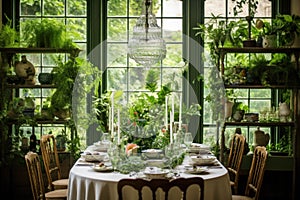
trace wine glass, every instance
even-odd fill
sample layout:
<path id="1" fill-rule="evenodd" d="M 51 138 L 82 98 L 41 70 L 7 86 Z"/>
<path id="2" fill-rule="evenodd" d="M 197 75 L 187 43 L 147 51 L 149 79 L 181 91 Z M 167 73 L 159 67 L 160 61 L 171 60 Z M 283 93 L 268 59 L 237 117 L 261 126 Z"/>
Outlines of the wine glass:
<path id="1" fill-rule="evenodd" d="M 120 154 L 119 150 L 120 151 L 117 145 L 112 144 L 112 146 L 111 144 L 107 152 L 111 163 L 112 165 L 113 171 L 116 171 L 117 170 L 117 166 L 120 160 Z"/>
<path id="2" fill-rule="evenodd" d="M 185 132 L 184 140 L 184 144 L 185 144 L 187 148 L 191 146 L 189 145 L 191 145 L 193 141 L 193 137 L 191 132 L 187 132 L 186 134 Z"/>

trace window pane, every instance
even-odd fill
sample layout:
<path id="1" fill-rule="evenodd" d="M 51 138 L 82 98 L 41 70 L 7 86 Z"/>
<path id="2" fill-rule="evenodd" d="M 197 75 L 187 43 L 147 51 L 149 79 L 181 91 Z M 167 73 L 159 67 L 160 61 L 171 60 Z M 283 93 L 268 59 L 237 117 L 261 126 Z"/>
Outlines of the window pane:
<path id="1" fill-rule="evenodd" d="M 109 45 L 108 43 L 108 52 L 107 56 L 108 62 L 108 67 L 126 67 L 127 65 L 127 44 L 120 44 L 118 43 L 114 44 L 110 43 Z"/>
<path id="2" fill-rule="evenodd" d="M 126 90 L 127 88 L 127 84 L 126 71 L 125 69 L 113 68 L 109 68 L 107 69 L 108 79 L 108 90 Z"/>
<path id="3" fill-rule="evenodd" d="M 272 9 L 272 1 L 268 0 L 261 0 L 259 1 L 258 2 L 257 14 L 256 12 L 255 17 L 272 17 L 272 11 L 271 13 Z"/>
<path id="4" fill-rule="evenodd" d="M 64 15 L 64 11 L 65 7 L 64 0 L 44 0 L 43 3 L 44 1 L 43 7 L 44 11 L 44 15 L 53 16 L 62 16 Z"/>
<path id="5" fill-rule="evenodd" d="M 106 1 L 108 2 L 108 6 L 106 7 L 108 7 L 107 14 L 109 16 L 126 16 L 127 11 L 126 7 L 127 9 L 127 0 L 108 0 L 110 1 Z M 136 6 L 135 9 L 139 7 L 140 6 Z M 132 1 L 135 2 L 137 1 Z"/>
<path id="6" fill-rule="evenodd" d="M 163 0 L 163 13 L 164 17 L 182 17 L 182 2 L 177 0 Z"/>
<path id="7" fill-rule="evenodd" d="M 125 19 L 119 19 L 111 18 L 107 20 L 108 26 L 108 35 L 107 40 L 108 42 L 115 41 L 126 41 L 127 39 L 127 20 Z"/>
<path id="8" fill-rule="evenodd" d="M 182 44 L 167 44 L 167 53 L 166 57 L 163 61 L 163 66 L 166 67 L 180 67 L 184 66 L 184 63 L 182 59 Z"/>
<path id="9" fill-rule="evenodd" d="M 257 97 L 266 98 L 270 98 L 271 92 L 271 90 L 269 89 L 254 89 L 250 90 L 250 96 L 252 97 L 254 97 L 259 98 Z"/>
<path id="10" fill-rule="evenodd" d="M 182 38 L 182 20 L 180 19 L 164 19 L 163 22 L 163 28 L 164 34 L 163 36 L 165 41 L 168 42 L 181 42 Z"/>
<path id="11" fill-rule="evenodd" d="M 164 69 L 162 70 L 163 82 L 162 80 L 163 85 L 166 85 L 171 83 L 171 90 L 176 91 L 178 91 L 182 90 L 182 71 L 179 67 L 179 69 L 173 68 L 169 68 L 171 69 Z"/>
<path id="12" fill-rule="evenodd" d="M 76 42 L 86 42 L 87 31 L 86 30 L 87 26 L 86 25 L 86 20 L 84 20 L 81 18 L 67 18 L 67 28 L 69 29 L 68 31 L 68 35 L 70 35 L 73 41 Z"/>
<path id="13" fill-rule="evenodd" d="M 214 16 L 216 16 L 220 15 L 224 17 L 226 12 L 225 9 L 226 8 L 225 5 L 225 0 L 206 0 L 205 3 L 205 17 L 211 17 L 213 13 Z"/>
<path id="14" fill-rule="evenodd" d="M 271 104 L 270 100 L 251 100 L 250 103 L 250 107 L 249 105 L 250 109 L 249 112 L 251 112 L 260 113 L 269 108 L 271 108 Z M 261 117 L 260 115 L 259 117 Z"/>
<path id="15" fill-rule="evenodd" d="M 21 16 L 30 15 L 39 15 L 41 12 L 41 5 L 40 0 L 29 1 L 25 0 L 20 0 L 20 14 Z"/>
<path id="16" fill-rule="evenodd" d="M 86 3 L 87 5 L 86 1 L 81 1 L 67 0 L 67 15 L 72 16 L 84 16 L 88 15 L 86 13 L 87 8 L 86 10 Z"/>

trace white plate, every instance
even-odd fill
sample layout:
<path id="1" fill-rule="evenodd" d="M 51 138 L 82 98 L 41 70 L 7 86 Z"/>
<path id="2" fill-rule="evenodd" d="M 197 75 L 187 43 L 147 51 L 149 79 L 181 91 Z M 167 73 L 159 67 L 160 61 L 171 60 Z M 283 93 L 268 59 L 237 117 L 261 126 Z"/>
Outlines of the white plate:
<path id="1" fill-rule="evenodd" d="M 210 153 L 211 148 L 210 147 L 210 146 L 203 144 L 196 143 L 192 143 L 190 147 L 188 149 L 189 152 L 194 153 L 202 153 L 200 154 Z"/>
<path id="2" fill-rule="evenodd" d="M 94 165 L 96 166 L 92 166 L 92 169 L 97 172 L 109 172 L 113 171 L 113 168 L 110 166 L 105 166 L 101 167 Z"/>
<path id="3" fill-rule="evenodd" d="M 191 156 L 192 163 L 195 165 L 210 165 L 215 163 L 216 162 L 216 158 L 215 156 L 211 156 L 207 155 L 208 156 Z"/>
<path id="4" fill-rule="evenodd" d="M 208 168 L 204 167 L 199 167 L 195 168 L 188 169 L 184 172 L 191 174 L 200 174 L 207 173 L 208 172 Z"/>
<path id="5" fill-rule="evenodd" d="M 99 162 L 104 160 L 106 156 L 106 154 L 98 152 L 85 152 L 81 154 L 81 158 L 86 161 L 89 162 L 96 162 L 100 161 Z"/>
<path id="6" fill-rule="evenodd" d="M 152 170 L 150 169 L 151 170 L 147 169 L 144 171 L 144 175 L 145 174 L 147 178 L 153 179 L 158 178 L 165 178 L 166 176 L 169 172 L 168 170 L 163 170 L 155 167 L 154 166 Z"/>

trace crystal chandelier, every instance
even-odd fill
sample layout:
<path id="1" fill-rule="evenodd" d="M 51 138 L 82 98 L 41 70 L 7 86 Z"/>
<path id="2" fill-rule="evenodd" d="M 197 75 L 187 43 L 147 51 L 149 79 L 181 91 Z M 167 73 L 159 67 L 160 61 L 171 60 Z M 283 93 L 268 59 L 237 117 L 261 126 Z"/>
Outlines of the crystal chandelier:
<path id="1" fill-rule="evenodd" d="M 144 9 L 141 16 L 137 20 L 137 22 L 133 29 L 133 33 L 131 38 L 129 39 L 128 46 L 128 53 L 129 57 L 133 59 L 138 63 L 148 68 L 154 64 L 165 58 L 166 54 L 166 46 L 165 42 L 161 37 L 161 28 L 157 24 L 155 16 L 152 12 L 152 0 L 144 0 Z"/>

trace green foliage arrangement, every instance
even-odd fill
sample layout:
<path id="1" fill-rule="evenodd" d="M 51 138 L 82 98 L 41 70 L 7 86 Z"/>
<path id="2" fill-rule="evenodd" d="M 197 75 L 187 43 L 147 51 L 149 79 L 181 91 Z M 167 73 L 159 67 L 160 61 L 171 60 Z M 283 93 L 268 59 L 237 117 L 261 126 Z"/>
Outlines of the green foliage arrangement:
<path id="1" fill-rule="evenodd" d="M 4 25 L 0 28 L 0 47 L 12 47 L 16 46 L 17 42 L 19 39 L 17 31 L 12 27 L 12 23 L 11 20 L 8 20 L 8 23 Z"/>
<path id="2" fill-rule="evenodd" d="M 22 37 L 24 40 L 22 41 L 26 46 L 31 47 L 54 48 L 72 48 L 76 47 L 76 44 L 72 42 L 72 40 L 70 36 L 71 34 L 68 30 L 67 26 L 61 21 L 56 20 L 47 18 L 42 18 L 44 19 L 37 19 L 29 20 L 25 21 L 23 26 L 22 33 Z"/>
<path id="3" fill-rule="evenodd" d="M 293 43 L 296 37 L 300 35 L 300 16 L 296 15 L 281 14 L 277 14 L 275 18 L 270 21 L 263 20 L 259 19 L 256 22 L 256 28 L 262 31 L 262 36 L 269 35 L 273 35 L 271 34 L 278 36 L 279 46 L 291 46 Z"/>

